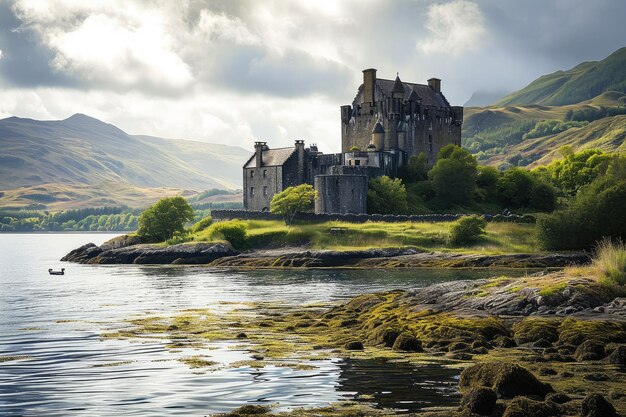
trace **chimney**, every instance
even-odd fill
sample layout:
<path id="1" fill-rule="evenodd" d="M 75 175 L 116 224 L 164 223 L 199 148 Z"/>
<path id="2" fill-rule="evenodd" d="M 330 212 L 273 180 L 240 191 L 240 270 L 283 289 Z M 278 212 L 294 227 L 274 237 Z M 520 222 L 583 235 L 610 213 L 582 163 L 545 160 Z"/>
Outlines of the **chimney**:
<path id="1" fill-rule="evenodd" d="M 428 80 L 428 84 L 430 88 L 436 92 L 441 92 L 441 79 L 436 78 L 432 78 Z"/>
<path id="2" fill-rule="evenodd" d="M 305 149 L 305 145 L 304 140 L 295 140 L 295 148 L 297 153 L 298 171 L 298 179 L 300 183 L 304 183 L 304 167 Z"/>
<path id="3" fill-rule="evenodd" d="M 258 168 L 262 167 L 262 155 L 263 149 L 266 145 L 266 142 L 257 141 L 254 146 L 255 150 L 256 166 Z"/>
<path id="4" fill-rule="evenodd" d="M 363 70 L 363 86 L 364 84 L 363 102 L 375 103 L 374 97 L 376 78 L 376 74 L 377 70 L 373 68 Z"/>

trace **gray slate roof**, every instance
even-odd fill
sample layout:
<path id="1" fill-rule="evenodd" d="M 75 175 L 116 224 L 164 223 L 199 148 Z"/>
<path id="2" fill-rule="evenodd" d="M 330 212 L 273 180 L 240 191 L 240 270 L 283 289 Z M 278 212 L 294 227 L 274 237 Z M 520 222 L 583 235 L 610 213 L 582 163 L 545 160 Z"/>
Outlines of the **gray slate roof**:
<path id="1" fill-rule="evenodd" d="M 262 166 L 280 166 L 284 164 L 295 151 L 297 149 L 294 147 L 287 148 L 283 148 L 269 149 L 262 151 Z M 244 168 L 256 168 L 256 159 L 254 153 L 252 156 L 244 166 Z"/>
<path id="2" fill-rule="evenodd" d="M 422 104 L 426 105 L 444 107 L 449 107 L 450 105 L 442 93 L 438 93 L 433 90 L 427 85 L 402 82 L 404 89 L 404 97 L 406 101 L 413 90 L 416 93 Z M 394 88 L 395 81 L 377 78 L 376 81 L 377 85 L 386 97 L 392 97 L 392 92 Z"/>

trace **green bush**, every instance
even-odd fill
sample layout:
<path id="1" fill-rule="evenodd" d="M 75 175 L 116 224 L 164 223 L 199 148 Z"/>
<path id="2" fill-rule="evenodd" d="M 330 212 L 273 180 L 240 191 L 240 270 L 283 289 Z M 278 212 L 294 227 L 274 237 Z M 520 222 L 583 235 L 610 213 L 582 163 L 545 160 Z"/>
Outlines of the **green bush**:
<path id="1" fill-rule="evenodd" d="M 246 248 L 247 244 L 246 240 L 247 234 L 247 227 L 245 223 L 240 220 L 231 220 L 229 221 L 218 222 L 211 225 L 208 230 L 209 237 L 212 239 L 226 240 L 231 243 L 232 246 L 238 249 Z"/>
<path id="2" fill-rule="evenodd" d="M 367 197 L 367 208 L 369 213 L 386 214 L 405 214 L 408 209 L 407 194 L 405 186 L 399 178 L 393 179 L 386 176 L 372 179 L 369 183 L 369 187 Z"/>
<path id="3" fill-rule="evenodd" d="M 206 229 L 207 228 L 213 224 L 212 217 L 208 216 L 203 218 L 192 226 L 190 230 L 192 233 L 196 233 Z"/>
<path id="4" fill-rule="evenodd" d="M 456 246 L 468 245 L 475 242 L 479 236 L 486 234 L 486 230 L 487 222 L 482 216 L 465 216 L 456 221 L 451 227 L 450 232 L 450 244 Z"/>
<path id="5" fill-rule="evenodd" d="M 169 245 L 174 245 L 183 243 L 187 241 L 188 241 L 188 234 L 184 232 L 175 231 L 173 234 L 172 238 L 171 238 L 165 241 Z"/>
<path id="6" fill-rule="evenodd" d="M 605 177 L 598 178 L 590 184 L 581 188 L 570 206 L 564 210 L 556 212 L 551 215 L 539 217 L 537 221 L 538 238 L 545 249 L 554 250 L 569 249 L 573 250 L 582 249 L 590 249 L 599 241 L 606 237 L 614 239 L 626 240 L 626 216 L 622 215 L 626 202 L 626 177 L 624 173 L 626 166 L 626 158 L 614 160 Z"/>
<path id="7" fill-rule="evenodd" d="M 442 201 L 446 203 L 466 203 L 471 200 L 471 196 L 476 187 L 476 179 L 478 175 L 478 167 L 476 159 L 467 151 L 455 145 L 447 145 L 440 149 L 437 161 L 433 168 L 429 171 L 428 176 L 432 183 L 437 196 Z"/>

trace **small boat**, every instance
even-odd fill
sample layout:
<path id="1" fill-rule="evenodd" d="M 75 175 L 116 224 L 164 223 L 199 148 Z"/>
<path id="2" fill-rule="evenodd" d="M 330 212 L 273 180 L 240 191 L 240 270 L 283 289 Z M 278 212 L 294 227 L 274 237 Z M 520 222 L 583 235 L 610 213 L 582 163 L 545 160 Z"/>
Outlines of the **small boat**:
<path id="1" fill-rule="evenodd" d="M 52 275 L 64 275 L 65 268 L 61 268 L 61 270 L 59 271 L 55 271 L 52 269 L 48 269 L 49 274 Z"/>

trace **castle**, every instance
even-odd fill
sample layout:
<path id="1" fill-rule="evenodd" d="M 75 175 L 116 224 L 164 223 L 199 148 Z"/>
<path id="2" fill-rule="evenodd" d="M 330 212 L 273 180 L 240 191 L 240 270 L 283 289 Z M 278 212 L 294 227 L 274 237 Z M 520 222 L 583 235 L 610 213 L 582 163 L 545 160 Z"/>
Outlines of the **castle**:
<path id="1" fill-rule="evenodd" d="M 440 149 L 447 144 L 461 145 L 462 107 L 451 106 L 441 91 L 441 80 L 432 77 L 426 85 L 402 82 L 398 75 L 394 81 L 376 77 L 376 69 L 365 69 L 363 73 L 363 81 L 352 104 L 341 106 L 342 152 L 337 154 L 322 154 L 314 144 L 307 148 L 303 140 L 295 140 L 295 147 L 270 149 L 265 142 L 255 142 L 255 153 L 243 166 L 244 206 L 246 210 L 267 211 L 273 196 L 288 187 L 307 183 L 313 185 L 318 194 L 315 204 L 315 213 L 367 213 L 367 192 L 370 179 L 386 175 L 393 178 L 397 176 L 398 170 L 412 156 L 424 153 L 428 164 L 433 165 Z"/>

